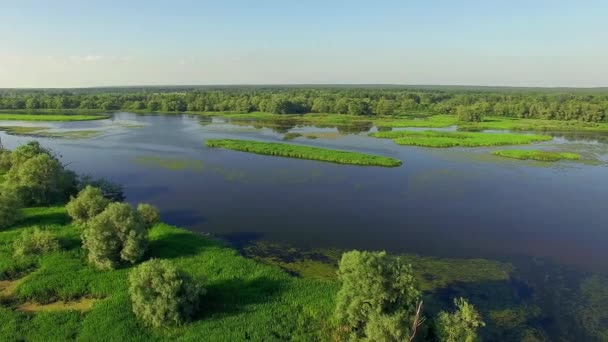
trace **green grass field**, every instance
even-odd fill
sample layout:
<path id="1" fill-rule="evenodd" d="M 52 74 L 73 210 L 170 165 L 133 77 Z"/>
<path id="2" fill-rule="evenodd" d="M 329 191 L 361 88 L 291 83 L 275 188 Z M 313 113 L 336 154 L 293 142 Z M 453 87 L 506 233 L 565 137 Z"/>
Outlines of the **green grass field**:
<path id="1" fill-rule="evenodd" d="M 577 121 L 575 120 L 569 121 L 553 120 L 531 119 L 526 119 L 502 117 L 485 117 L 483 121 L 478 123 L 463 123 L 459 124 L 459 128 L 465 130 L 511 130 L 534 131 L 596 131 L 600 132 L 604 131 L 608 131 L 608 123 L 598 123 Z"/>
<path id="2" fill-rule="evenodd" d="M 4 120 L 9 121 L 57 121 L 61 122 L 72 121 L 83 121 L 98 120 L 107 119 L 111 116 L 105 115 L 71 115 L 49 114 L 14 114 L 0 113 L 0 121 Z"/>
<path id="3" fill-rule="evenodd" d="M 566 152 L 553 152 L 534 150 L 498 150 L 491 153 L 494 155 L 510 158 L 525 160 L 534 160 L 541 161 L 554 162 L 562 160 L 580 160 L 580 155 L 574 153 Z"/>
<path id="4" fill-rule="evenodd" d="M 529 144 L 534 142 L 547 141 L 552 139 L 552 137 L 544 135 L 518 134 L 482 133 L 472 132 L 450 132 L 428 131 L 421 132 L 415 131 L 391 131 L 387 132 L 376 132 L 369 135 L 373 137 L 391 139 L 396 143 L 402 145 L 443 148 L 460 146 L 461 147 L 474 147 Z"/>
<path id="5" fill-rule="evenodd" d="M 80 247 L 80 230 L 69 222 L 63 207 L 26 209 L 26 218 L 21 224 L 0 233 L 0 339 L 8 341 L 60 341 L 77 339 L 86 341 L 103 339 L 110 341 L 208 340 L 213 341 L 270 340 L 283 340 L 291 338 L 302 340 L 326 340 L 330 333 L 330 318 L 338 285 L 335 281 L 293 277 L 276 267 L 265 265 L 239 255 L 235 250 L 225 247 L 221 243 L 188 231 L 163 224 L 156 225 L 150 232 L 150 247 L 147 257 L 169 259 L 204 284 L 208 291 L 203 301 L 202 311 L 195 321 L 182 326 L 163 329 L 150 329 L 139 323 L 131 312 L 126 280 L 130 267 L 109 271 L 98 271 L 86 263 L 85 253 Z M 51 231 L 60 239 L 63 249 L 59 252 L 17 260 L 12 257 L 12 245 L 24 229 L 32 229 L 37 226 Z"/>
<path id="6" fill-rule="evenodd" d="M 401 161 L 393 158 L 386 157 L 354 152 L 335 150 L 313 147 L 297 145 L 277 143 L 272 143 L 244 140 L 218 139 L 216 140 L 206 140 L 205 144 L 210 147 L 222 148 L 258 154 L 276 156 L 304 159 L 354 165 L 394 167 L 401 165 Z"/>

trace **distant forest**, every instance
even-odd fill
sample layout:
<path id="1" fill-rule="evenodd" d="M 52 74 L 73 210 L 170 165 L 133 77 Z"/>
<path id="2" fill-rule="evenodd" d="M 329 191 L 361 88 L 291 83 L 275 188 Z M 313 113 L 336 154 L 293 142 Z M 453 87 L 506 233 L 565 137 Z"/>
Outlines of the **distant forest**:
<path id="1" fill-rule="evenodd" d="M 433 86 L 407 87 L 391 86 L 237 86 L 215 87 L 185 87 L 127 87 L 117 88 L 49 89 L 0 89 L 0 110 L 73 110 L 179 112 L 264 112 L 280 114 L 329 113 L 359 115 L 380 115 L 385 116 L 412 113 L 454 114 L 465 111 L 475 112 L 481 115 L 563 120 L 577 120 L 589 122 L 608 122 L 608 89 L 533 88 Z"/>

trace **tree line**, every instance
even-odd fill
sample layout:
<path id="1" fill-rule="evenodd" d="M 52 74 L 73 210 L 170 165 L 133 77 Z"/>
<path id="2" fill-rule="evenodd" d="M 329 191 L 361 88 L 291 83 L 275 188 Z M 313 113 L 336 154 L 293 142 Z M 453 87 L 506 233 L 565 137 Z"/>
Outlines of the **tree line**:
<path id="1" fill-rule="evenodd" d="M 228 88 L 182 89 L 144 89 L 124 90 L 108 89 L 95 92 L 69 91 L 0 91 L 0 110 L 75 110 L 175 112 L 266 112 L 280 114 L 327 113 L 360 115 L 393 115 L 417 112 L 431 112 L 445 114 L 472 113 L 484 116 L 489 115 L 510 117 L 565 120 L 577 120 L 589 122 L 603 122 L 608 120 L 608 91 L 586 92 L 548 92 L 528 90 L 495 90 L 485 91 L 479 90 L 391 88 L 299 88 L 287 87 L 267 88 L 245 87 L 241 88 L 232 87 Z"/>

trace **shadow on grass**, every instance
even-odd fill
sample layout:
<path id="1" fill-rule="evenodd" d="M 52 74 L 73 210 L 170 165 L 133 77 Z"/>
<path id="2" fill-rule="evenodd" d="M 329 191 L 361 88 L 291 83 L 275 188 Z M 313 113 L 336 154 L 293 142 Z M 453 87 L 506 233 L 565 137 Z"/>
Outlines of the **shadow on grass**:
<path id="1" fill-rule="evenodd" d="M 28 216 L 19 222 L 17 226 L 45 225 L 65 225 L 69 224 L 71 220 L 68 215 L 62 212 L 42 212 L 40 213 L 32 214 Z"/>
<path id="2" fill-rule="evenodd" d="M 199 238 L 199 237 L 189 232 L 173 232 L 170 234 L 165 234 L 154 238 L 150 241 L 148 253 L 149 256 L 155 258 L 175 258 L 198 255 L 205 248 L 218 245 L 211 240 Z"/>
<path id="3" fill-rule="evenodd" d="M 198 319 L 204 319 L 210 316 L 217 315 L 228 315 L 235 314 L 241 311 L 248 305 L 262 303 L 270 301 L 272 297 L 276 296 L 282 292 L 285 286 L 284 281 L 263 277 L 248 280 L 240 279 L 233 279 L 222 281 L 212 283 L 206 286 L 207 292 L 202 301 L 202 307 Z"/>

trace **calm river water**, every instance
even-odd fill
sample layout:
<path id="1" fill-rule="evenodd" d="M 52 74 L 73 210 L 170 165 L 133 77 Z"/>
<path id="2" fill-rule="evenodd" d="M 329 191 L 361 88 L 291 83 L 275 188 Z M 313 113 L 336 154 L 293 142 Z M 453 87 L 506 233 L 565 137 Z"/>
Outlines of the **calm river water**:
<path id="1" fill-rule="evenodd" d="M 433 256 L 508 259 L 515 257 L 537 257 L 591 271 L 608 269 L 608 134 L 556 134 L 554 141 L 516 148 L 538 148 L 548 150 L 567 150 L 581 153 L 590 162 L 578 163 L 567 162 L 547 163 L 503 159 L 489 154 L 494 148 L 463 148 L 435 149 L 399 146 L 388 140 L 371 138 L 365 133 L 340 134 L 336 128 L 296 127 L 289 132 L 308 132 L 317 135 L 318 139 L 296 138 L 293 143 L 373 153 L 402 159 L 403 165 L 397 168 L 361 167 L 257 155 L 204 147 L 203 140 L 214 138 L 229 138 L 280 141 L 283 135 L 275 129 L 231 124 L 220 118 L 208 119 L 186 115 L 159 116 L 118 113 L 112 119 L 92 122 L 41 123 L 2 122 L 1 125 L 39 125 L 61 130 L 100 129 L 101 136 L 85 139 L 35 138 L 59 153 L 71 169 L 124 184 L 128 202 L 144 201 L 157 205 L 168 223 L 229 238 L 257 238 L 288 243 L 295 246 L 376 249 Z M 12 136 L 2 132 L 0 136 L 5 146 L 11 148 L 34 138 Z"/>

